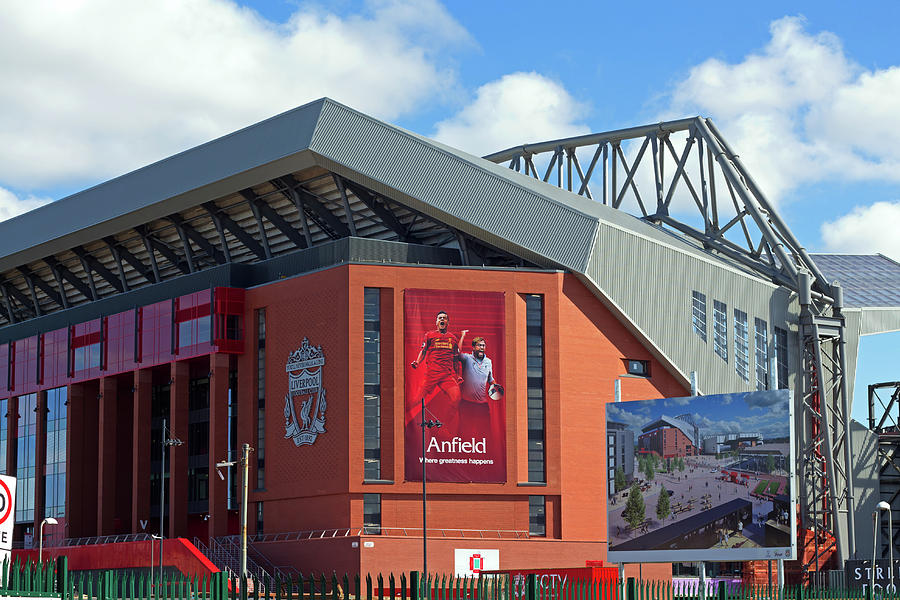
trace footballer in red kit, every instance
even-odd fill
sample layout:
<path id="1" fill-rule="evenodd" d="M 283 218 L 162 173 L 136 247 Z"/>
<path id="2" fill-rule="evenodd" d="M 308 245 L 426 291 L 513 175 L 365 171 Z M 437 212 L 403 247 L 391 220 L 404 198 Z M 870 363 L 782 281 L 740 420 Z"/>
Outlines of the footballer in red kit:
<path id="1" fill-rule="evenodd" d="M 436 325 L 437 329 L 426 333 L 418 356 L 410 365 L 415 370 L 424 362 L 425 375 L 418 393 L 418 398 L 424 398 L 427 418 L 436 418 L 449 427 L 455 426 L 458 416 L 458 406 L 460 398 L 460 380 L 457 357 L 459 353 L 459 347 L 467 332 L 463 331 L 460 338 L 449 332 L 449 315 L 443 310 L 436 315 Z"/>

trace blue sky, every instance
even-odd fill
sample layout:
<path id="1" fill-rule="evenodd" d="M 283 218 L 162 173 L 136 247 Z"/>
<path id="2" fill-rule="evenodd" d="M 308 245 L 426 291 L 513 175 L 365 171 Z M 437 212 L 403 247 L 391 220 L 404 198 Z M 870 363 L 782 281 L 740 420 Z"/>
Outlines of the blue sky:
<path id="1" fill-rule="evenodd" d="M 804 245 L 813 252 L 883 253 L 900 262 L 900 110 L 900 44 L 896 44 L 900 4 L 892 2 L 846 3 L 751 3 L 511 3 L 380 0 L 353 2 L 174 0 L 150 3 L 133 0 L 33 1 L 0 5 L 0 187 L 0 218 L 6 218 L 325 95 L 395 124 L 480 155 L 516 144 L 700 114 L 711 117 Z M 900 333 L 863 340 L 858 390 L 870 382 L 900 379 L 896 363 Z M 862 400 L 853 414 L 865 414 Z"/>
<path id="2" fill-rule="evenodd" d="M 790 426 L 790 413 L 787 390 L 712 395 L 693 398 L 672 398 L 609 403 L 605 405 L 608 420 L 624 423 L 639 435 L 642 428 L 663 416 L 674 418 L 686 414 L 691 414 L 702 438 L 711 435 L 725 433 L 761 433 L 765 439 L 788 437 Z"/>

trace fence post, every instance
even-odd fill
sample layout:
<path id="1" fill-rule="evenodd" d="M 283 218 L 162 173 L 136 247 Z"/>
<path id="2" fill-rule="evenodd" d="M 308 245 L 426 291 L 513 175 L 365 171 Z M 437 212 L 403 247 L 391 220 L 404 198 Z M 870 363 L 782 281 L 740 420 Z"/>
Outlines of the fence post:
<path id="1" fill-rule="evenodd" d="M 61 597 L 65 600 L 69 597 L 69 585 L 67 569 L 67 559 L 65 556 L 61 556 L 56 559 L 56 591 L 61 594 Z"/>
<path id="2" fill-rule="evenodd" d="M 416 600 L 421 597 L 421 590 L 420 573 L 417 571 L 410 571 L 409 587 L 410 591 L 409 600 Z"/>
<path id="3" fill-rule="evenodd" d="M 726 582 L 721 580 L 718 582 L 717 595 L 717 600 L 727 600 Z"/>
<path id="4" fill-rule="evenodd" d="M 636 581 L 634 577 L 628 577 L 626 583 L 626 591 L 625 600 L 637 600 L 637 594 Z"/>
<path id="5" fill-rule="evenodd" d="M 537 590 L 537 578 L 536 574 L 526 574 L 525 596 L 525 600 L 540 600 Z"/>

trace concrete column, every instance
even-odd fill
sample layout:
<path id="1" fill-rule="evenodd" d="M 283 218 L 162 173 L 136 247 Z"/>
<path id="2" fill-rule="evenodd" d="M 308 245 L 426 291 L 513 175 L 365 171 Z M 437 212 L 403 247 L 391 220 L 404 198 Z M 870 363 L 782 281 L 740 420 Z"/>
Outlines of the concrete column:
<path id="1" fill-rule="evenodd" d="M 149 533 L 150 505 L 150 468 L 152 453 L 159 450 L 150 448 L 152 377 L 152 369 L 139 369 L 134 372 L 134 388 L 132 434 L 131 486 L 132 490 L 131 515 L 131 531 L 138 533 L 145 532 Z"/>
<path id="2" fill-rule="evenodd" d="M 188 457 L 189 389 L 190 371 L 188 362 L 171 362 L 170 408 L 169 429 L 169 437 L 180 439 L 184 444 L 180 446 L 173 446 L 168 449 L 169 457 L 169 479 L 168 484 L 169 516 L 169 530 L 168 537 L 182 537 L 187 535 L 188 472 Z"/>
<path id="3" fill-rule="evenodd" d="M 97 524 L 96 535 L 111 535 L 115 533 L 114 522 L 116 514 L 116 490 L 117 482 L 116 471 L 118 451 L 116 440 L 116 427 L 118 420 L 118 390 L 116 377 L 102 377 L 100 381 L 98 400 L 98 451 L 97 466 L 98 482 L 96 506 L 97 516 Z"/>
<path id="4" fill-rule="evenodd" d="M 227 509 L 228 479 L 223 480 L 218 477 L 215 464 L 227 459 L 228 421 L 229 358 L 227 354 L 215 353 L 210 356 L 210 371 L 212 375 L 210 381 L 209 416 L 209 505 L 208 536 L 213 537 L 226 535 L 228 516 Z M 232 475 L 236 474 L 237 466 L 231 469 Z"/>

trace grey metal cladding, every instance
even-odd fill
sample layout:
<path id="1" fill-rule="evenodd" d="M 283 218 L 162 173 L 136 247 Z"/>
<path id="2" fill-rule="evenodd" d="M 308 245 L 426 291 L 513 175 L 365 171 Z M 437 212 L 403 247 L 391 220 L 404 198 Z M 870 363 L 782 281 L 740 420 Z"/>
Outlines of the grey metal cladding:
<path id="1" fill-rule="evenodd" d="M 307 149 L 323 100 L 318 100 L 157 162 L 1 223 L 0 230 L 0 267 L 7 268 L 42 256 L 29 257 L 17 262 L 16 255 L 51 241 L 60 243 L 40 249 L 43 256 L 68 248 L 64 241 L 78 233 L 101 224 L 111 226 L 112 230 L 96 234 L 85 241 L 116 233 L 122 226 L 113 226 L 116 219 L 127 216 L 136 222 L 129 226 L 185 208 L 168 205 L 170 199 Z M 159 206 L 158 215 L 151 215 L 154 206 Z"/>
<path id="2" fill-rule="evenodd" d="M 900 309 L 886 308 L 864 308 L 860 310 L 861 314 L 860 335 L 868 335 L 898 331 L 900 331 Z"/>
<path id="3" fill-rule="evenodd" d="M 753 341 L 754 316 L 767 321 L 770 343 L 774 334 L 774 327 L 797 332 L 799 306 L 788 290 L 776 286 L 712 258 L 702 258 L 699 252 L 691 251 L 604 222 L 602 226 L 586 275 L 599 289 L 644 335 L 673 364 L 686 376 L 691 370 L 698 373 L 700 388 L 705 394 L 755 389 Z M 736 374 L 734 365 L 733 308 L 737 308 L 749 314 L 750 380 L 746 382 Z M 712 320 L 712 300 L 724 301 L 728 308 L 727 319 L 729 358 L 726 363 L 713 351 Z M 693 289 L 707 296 L 707 342 L 692 331 L 691 297 Z M 788 355 L 793 359 L 798 358 L 799 348 L 791 347 Z"/>
<path id="4" fill-rule="evenodd" d="M 900 264 L 882 255 L 812 254 L 813 260 L 829 280 L 841 282 L 844 293 L 844 305 L 850 307 L 887 307 L 900 308 Z"/>
<path id="5" fill-rule="evenodd" d="M 327 101 L 309 147 L 313 152 L 420 202 L 414 208 L 474 235 L 489 234 L 502 249 L 514 252 L 520 246 L 570 269 L 581 271 L 586 267 L 592 240 L 597 227 L 597 219 L 515 182 L 520 175 L 509 170 L 495 171 L 493 165 L 474 157 L 455 153 L 331 101 Z M 517 216 L 511 219 L 503 216 L 511 214 Z"/>

